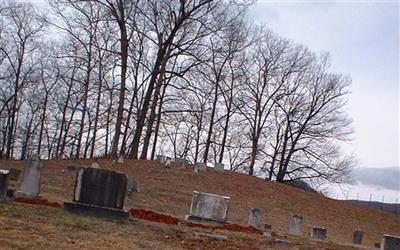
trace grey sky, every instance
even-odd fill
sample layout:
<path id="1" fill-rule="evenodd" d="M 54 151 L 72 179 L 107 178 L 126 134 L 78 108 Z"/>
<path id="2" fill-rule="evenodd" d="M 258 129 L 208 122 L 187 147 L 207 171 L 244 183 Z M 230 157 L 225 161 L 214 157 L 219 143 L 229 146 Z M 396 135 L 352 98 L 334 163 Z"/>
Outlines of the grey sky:
<path id="1" fill-rule="evenodd" d="M 265 1 L 259 0 L 250 10 L 250 14 L 256 23 L 263 23 L 280 35 L 305 45 L 315 52 L 330 51 L 332 62 L 332 69 L 340 73 L 349 74 L 352 78 L 351 95 L 349 96 L 348 111 L 354 121 L 353 126 L 355 130 L 354 141 L 345 145 L 345 151 L 355 153 L 360 161 L 360 168 L 355 170 L 354 175 L 357 185 L 350 187 L 353 196 L 358 193 L 367 200 L 372 192 L 375 199 L 381 200 L 383 195 L 387 201 L 395 202 L 400 196 L 399 184 L 400 180 L 399 171 L 399 59 L 399 1 Z M 392 175 L 385 175 L 386 171 Z"/>
<path id="2" fill-rule="evenodd" d="M 391 166 L 399 166 L 399 44 L 399 2 L 343 1 L 338 2 L 328 1 L 287 1 L 281 2 L 260 0 L 251 9 L 250 13 L 256 22 L 262 22 L 280 35 L 305 45 L 317 52 L 329 51 L 332 56 L 332 68 L 338 72 L 351 75 L 353 82 L 351 89 L 352 93 L 349 99 L 348 110 L 354 120 L 355 136 L 354 142 L 346 146 L 346 150 L 357 154 L 361 166 L 374 166 L 378 167 Z"/>

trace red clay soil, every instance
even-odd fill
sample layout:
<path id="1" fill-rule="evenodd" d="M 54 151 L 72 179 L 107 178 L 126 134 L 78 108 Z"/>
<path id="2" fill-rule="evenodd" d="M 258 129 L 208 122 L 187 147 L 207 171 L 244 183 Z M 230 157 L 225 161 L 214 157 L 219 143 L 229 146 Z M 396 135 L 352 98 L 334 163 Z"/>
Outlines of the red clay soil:
<path id="1" fill-rule="evenodd" d="M 134 218 L 135 218 L 168 224 L 179 225 L 180 220 L 174 217 L 167 215 L 157 213 L 152 211 L 140 209 L 136 209 L 132 208 L 129 211 Z M 185 226 L 194 227 L 206 229 L 219 230 L 223 230 L 235 232 L 239 232 L 255 234 L 262 234 L 261 230 L 251 227 L 247 227 L 235 224 L 228 224 L 216 226 L 205 225 L 203 224 L 191 222 L 184 222 Z"/>
<path id="2" fill-rule="evenodd" d="M 151 211 L 139 209 L 135 209 L 133 208 L 129 210 L 129 211 L 133 217 L 140 219 L 146 220 L 163 223 L 168 224 L 178 225 L 179 221 L 180 220 L 171 216 L 161 214 Z"/>
<path id="3" fill-rule="evenodd" d="M 29 204 L 46 206 L 56 208 L 60 208 L 62 207 L 61 204 L 60 204 L 56 202 L 50 202 L 46 199 L 40 198 L 31 198 L 19 197 L 15 197 L 14 200 L 16 202 Z"/>

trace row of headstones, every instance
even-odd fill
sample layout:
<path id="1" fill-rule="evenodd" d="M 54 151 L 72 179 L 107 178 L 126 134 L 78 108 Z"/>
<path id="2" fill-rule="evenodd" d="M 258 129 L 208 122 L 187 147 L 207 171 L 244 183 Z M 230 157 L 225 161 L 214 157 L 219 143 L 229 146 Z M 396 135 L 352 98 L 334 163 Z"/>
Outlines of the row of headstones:
<path id="1" fill-rule="evenodd" d="M 185 159 L 178 158 L 174 160 L 170 157 L 162 155 L 157 155 L 156 158 L 156 160 L 160 161 L 160 163 L 167 167 L 171 166 L 172 163 L 176 165 L 180 168 L 184 168 L 185 166 L 189 164 L 189 162 Z M 206 163 L 200 162 L 198 162 L 194 164 L 194 172 L 198 172 L 207 170 L 207 166 Z M 223 172 L 224 170 L 224 164 L 222 163 L 214 163 L 214 169 L 217 171 Z"/>
<path id="2" fill-rule="evenodd" d="M 225 223 L 227 222 L 230 197 L 211 194 L 194 191 L 191 204 L 190 213 L 186 218 L 197 221 L 205 221 L 203 222 L 212 221 L 221 223 Z M 249 220 L 248 222 L 249 226 L 263 230 L 264 235 L 271 236 L 271 225 L 262 225 L 262 210 L 258 208 L 253 208 L 250 212 Z M 400 237 L 388 235 L 385 235 L 379 245 L 381 249 L 388 250 L 400 250 Z M 294 215 L 291 220 L 289 234 L 301 236 L 302 234 L 302 216 Z M 311 239 L 324 240 L 327 238 L 327 229 L 320 227 L 313 227 L 310 234 Z M 363 232 L 360 230 L 356 230 L 353 234 L 353 244 L 362 244 L 363 236 Z"/>
<path id="3" fill-rule="evenodd" d="M 64 207 L 67 211 L 94 216 L 121 219 L 129 219 L 129 213 L 123 210 L 124 203 L 128 182 L 126 175 L 118 172 L 97 168 L 88 167 L 90 168 L 78 168 L 74 191 L 73 202 L 64 202 Z M 227 223 L 229 205 L 231 197 L 194 191 L 189 214 L 186 219 L 207 222 Z M 37 155 L 35 155 L 27 161 L 21 186 L 16 195 L 27 197 L 35 197 L 39 196 L 40 188 L 40 181 L 43 163 Z M 249 226 L 264 229 L 264 233 L 271 233 L 271 225 L 262 225 L 262 213 L 261 209 L 255 208 L 251 210 L 249 220 Z M 0 201 L 7 201 L 7 191 L 9 170 L 0 170 Z M 385 235 L 381 245 L 381 249 L 400 249 L 400 237 Z M 292 217 L 289 233 L 296 235 L 301 235 L 302 216 L 296 215 Z M 314 227 L 311 231 L 311 238 L 316 239 L 325 240 L 327 232 L 326 228 Z M 363 231 L 356 230 L 353 236 L 353 243 L 358 244 L 362 243 Z"/>

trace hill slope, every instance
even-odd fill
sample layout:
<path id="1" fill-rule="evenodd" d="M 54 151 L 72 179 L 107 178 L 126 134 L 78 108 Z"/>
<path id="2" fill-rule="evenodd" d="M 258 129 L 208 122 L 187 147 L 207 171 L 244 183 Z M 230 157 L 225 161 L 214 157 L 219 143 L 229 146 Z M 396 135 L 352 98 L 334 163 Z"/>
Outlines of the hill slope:
<path id="1" fill-rule="evenodd" d="M 132 179 L 138 179 L 140 183 L 140 192 L 126 198 L 125 207 L 146 209 L 168 214 L 183 219 L 189 210 L 193 190 L 230 196 L 231 200 L 228 221 L 246 226 L 250 209 L 254 207 L 261 208 L 264 212 L 264 223 L 271 224 L 274 231 L 282 235 L 287 234 L 291 216 L 295 214 L 303 215 L 303 227 L 304 237 L 308 239 L 311 226 L 320 226 L 328 229 L 327 240 L 342 245 L 351 245 L 353 231 L 357 229 L 364 231 L 364 246 L 371 248 L 375 243 L 380 241 L 384 234 L 400 235 L 400 216 L 385 212 L 361 207 L 348 203 L 327 198 L 318 194 L 310 193 L 285 185 L 273 182 L 267 182 L 255 177 L 228 171 L 222 173 L 214 171 L 210 168 L 205 172 L 193 173 L 192 168 L 180 169 L 175 167 L 165 168 L 159 162 L 151 161 L 125 160 L 124 164 L 112 165 L 110 160 L 98 160 L 102 167 L 122 172 Z M 88 160 L 45 160 L 42 181 L 42 196 L 52 201 L 62 202 L 71 200 L 75 179 L 75 174 L 62 171 L 68 166 L 88 166 L 92 162 Z M 16 168 L 23 169 L 24 163 L 20 161 L 0 161 L 0 168 Z M 15 188 L 20 184 L 11 181 L 11 188 Z"/>

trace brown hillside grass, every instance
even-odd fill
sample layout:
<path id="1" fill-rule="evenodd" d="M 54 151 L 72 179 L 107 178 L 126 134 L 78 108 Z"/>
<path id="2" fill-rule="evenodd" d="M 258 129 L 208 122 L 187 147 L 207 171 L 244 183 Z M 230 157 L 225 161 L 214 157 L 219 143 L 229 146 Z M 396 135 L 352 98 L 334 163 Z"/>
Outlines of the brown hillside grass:
<path id="1" fill-rule="evenodd" d="M 140 192 L 127 197 L 125 204 L 126 209 L 135 208 L 151 210 L 167 214 L 183 219 L 189 210 L 193 190 L 229 196 L 231 200 L 228 218 L 232 223 L 246 225 L 250 209 L 256 207 L 261 208 L 264 212 L 264 223 L 271 224 L 273 231 L 285 236 L 289 228 L 291 215 L 298 214 L 303 216 L 303 238 L 308 238 L 312 226 L 326 227 L 328 231 L 327 241 L 343 245 L 351 245 L 353 231 L 357 229 L 364 231 L 363 245 L 368 248 L 372 248 L 375 242 L 379 242 L 384 234 L 400 235 L 400 216 L 385 212 L 366 208 L 335 200 L 316 194 L 310 193 L 285 185 L 273 182 L 267 182 L 255 177 L 228 171 L 222 173 L 214 171 L 210 168 L 205 172 L 193 173 L 193 168 L 179 169 L 175 167 L 166 168 L 156 161 L 125 160 L 123 164 L 112 165 L 110 160 L 102 159 L 98 161 L 103 168 L 124 172 L 130 179 L 138 179 Z M 41 195 L 50 201 L 71 201 L 75 179 L 75 174 L 68 173 L 61 171 L 69 165 L 86 167 L 91 164 L 91 160 L 45 160 L 42 178 Z M 19 161 L 0 161 L 0 168 L 18 168 L 22 170 L 25 162 Z M 20 183 L 11 181 L 11 188 L 17 189 Z"/>

